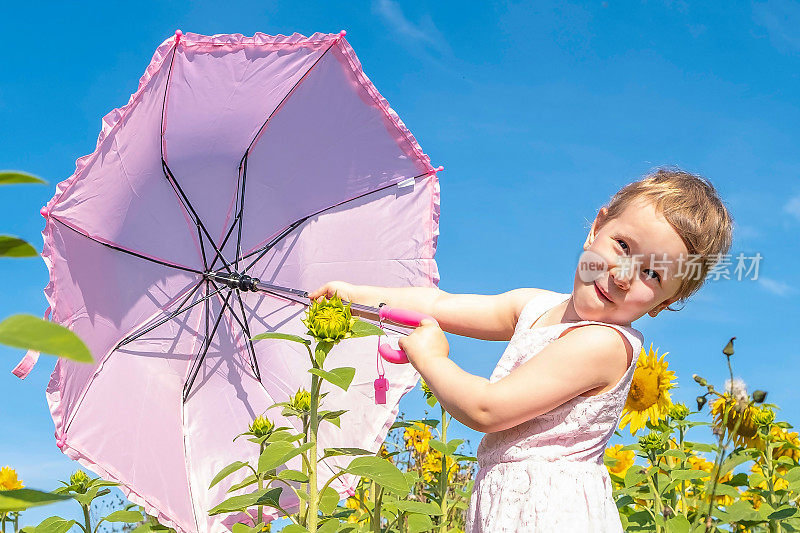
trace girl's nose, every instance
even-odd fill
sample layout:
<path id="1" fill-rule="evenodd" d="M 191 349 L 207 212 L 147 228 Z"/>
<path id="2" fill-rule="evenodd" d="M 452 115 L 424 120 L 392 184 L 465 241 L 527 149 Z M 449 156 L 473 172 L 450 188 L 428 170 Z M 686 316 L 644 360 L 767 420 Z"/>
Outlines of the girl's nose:
<path id="1" fill-rule="evenodd" d="M 631 273 L 632 267 L 626 263 L 627 257 L 618 257 L 616 262 L 609 267 L 609 274 L 614 282 L 621 289 L 628 290 L 630 286 L 632 271 Z"/>

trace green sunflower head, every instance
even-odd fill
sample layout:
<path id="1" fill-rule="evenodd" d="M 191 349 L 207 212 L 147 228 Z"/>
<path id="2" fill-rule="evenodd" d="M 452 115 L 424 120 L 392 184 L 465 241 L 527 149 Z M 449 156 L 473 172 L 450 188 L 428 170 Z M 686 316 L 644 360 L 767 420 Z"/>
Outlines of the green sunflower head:
<path id="1" fill-rule="evenodd" d="M 263 437 L 271 434 L 275 427 L 274 423 L 265 416 L 257 416 L 250 425 L 249 429 L 249 433 L 256 437 Z"/>
<path id="2" fill-rule="evenodd" d="M 90 481 L 89 476 L 82 470 L 78 469 L 71 475 L 70 480 L 70 485 L 77 485 L 78 487 L 77 492 L 81 493 L 85 493 L 87 489 L 87 485 Z"/>
<path id="3" fill-rule="evenodd" d="M 352 328 L 357 320 L 352 316 L 349 303 L 345 306 L 339 296 L 335 294 L 329 301 L 323 297 L 312 302 L 307 311 L 306 317 L 302 322 L 308 327 L 308 334 L 320 341 L 335 343 L 352 335 Z"/>
<path id="4" fill-rule="evenodd" d="M 310 411 L 311 403 L 311 397 L 310 392 L 304 389 L 300 389 L 294 396 L 291 402 L 291 406 L 295 409 L 299 411 Z"/>

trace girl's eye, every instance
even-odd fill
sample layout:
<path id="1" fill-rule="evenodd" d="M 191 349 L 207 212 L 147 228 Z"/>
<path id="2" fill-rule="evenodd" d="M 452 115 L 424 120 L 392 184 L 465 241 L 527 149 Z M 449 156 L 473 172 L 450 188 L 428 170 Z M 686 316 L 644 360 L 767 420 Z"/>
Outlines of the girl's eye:
<path id="1" fill-rule="evenodd" d="M 645 271 L 650 272 L 652 275 L 653 273 L 653 279 L 657 279 L 660 283 L 660 276 L 656 271 L 648 269 L 645 269 Z"/>
<path id="2" fill-rule="evenodd" d="M 617 243 L 621 243 L 626 247 L 623 249 L 626 253 L 628 251 L 628 247 L 627 243 L 623 240 L 619 239 L 615 239 Z"/>

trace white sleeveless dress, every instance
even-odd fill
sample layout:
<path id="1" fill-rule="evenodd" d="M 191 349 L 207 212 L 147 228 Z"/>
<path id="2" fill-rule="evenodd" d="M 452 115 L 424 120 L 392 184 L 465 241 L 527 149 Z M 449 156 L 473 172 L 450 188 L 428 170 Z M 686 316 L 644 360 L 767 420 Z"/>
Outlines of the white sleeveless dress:
<path id="1" fill-rule="evenodd" d="M 548 532 L 615 533 L 623 531 L 616 506 L 612 498 L 611 482 L 603 462 L 604 451 L 619 422 L 643 342 L 643 335 L 634 328 L 596 321 L 568 322 L 530 329 L 531 325 L 548 310 L 568 299 L 570 294 L 550 292 L 535 296 L 523 309 L 512 337 L 490 378 L 490 382 L 497 382 L 537 353 L 567 329 L 578 325 L 595 323 L 614 327 L 625 335 L 633 349 L 633 360 L 623 377 L 612 389 L 594 396 L 578 396 L 546 413 L 506 430 L 485 434 L 477 450 L 479 469 L 470 499 L 466 520 L 466 533 Z"/>

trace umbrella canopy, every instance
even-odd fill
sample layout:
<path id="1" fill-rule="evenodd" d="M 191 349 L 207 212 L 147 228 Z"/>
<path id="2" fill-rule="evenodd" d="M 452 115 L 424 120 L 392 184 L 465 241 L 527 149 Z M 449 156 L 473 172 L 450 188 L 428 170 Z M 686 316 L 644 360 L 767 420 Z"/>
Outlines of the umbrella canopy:
<path id="1" fill-rule="evenodd" d="M 46 219 L 43 255 L 51 277 L 45 291 L 55 321 L 70 328 L 85 341 L 97 361 L 92 366 L 59 359 L 46 392 L 61 451 L 105 478 L 119 482 L 127 498 L 178 531 L 220 532 L 239 517 L 209 516 L 207 511 L 230 495 L 226 489 L 246 476 L 231 476 L 209 490 L 214 475 L 231 461 L 256 459 L 259 447 L 243 439 L 233 440 L 259 414 L 302 432 L 299 421 L 267 407 L 311 386 L 308 356 L 303 346 L 279 340 L 248 341 L 266 330 L 304 335 L 302 293 L 333 279 L 382 286 L 435 286 L 439 279 L 434 256 L 438 232 L 439 190 L 436 171 L 409 131 L 368 79 L 343 33 L 282 36 L 177 34 L 158 47 L 128 104 L 105 115 L 95 152 L 78 160 L 75 173 L 57 186 L 56 194 L 42 211 Z M 350 366 L 357 370 L 348 392 L 323 381 L 324 409 L 347 409 L 340 426 L 320 424 L 318 449 L 337 446 L 360 447 L 376 452 L 396 417 L 400 399 L 420 378 L 411 365 L 386 365 L 389 388 L 384 406 L 375 403 L 376 337 L 347 340 L 332 350 L 327 367 Z M 236 282 L 243 274 L 292 291 L 249 292 Z M 320 464 L 319 488 L 353 457 L 335 456 Z M 348 474 L 331 484 L 343 497 L 354 488 L 358 478 Z M 279 503 L 290 512 L 298 510 L 297 500 L 287 488 Z M 299 457 L 293 458 L 287 467 L 301 470 Z"/>

